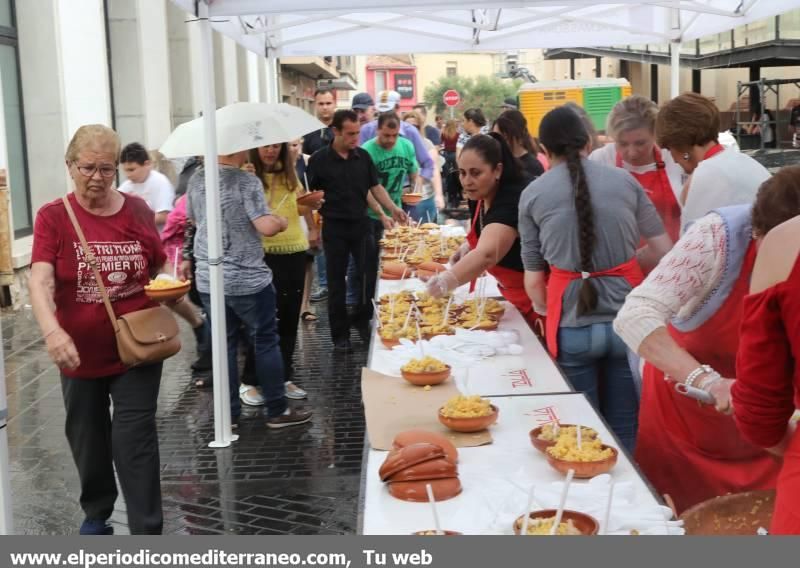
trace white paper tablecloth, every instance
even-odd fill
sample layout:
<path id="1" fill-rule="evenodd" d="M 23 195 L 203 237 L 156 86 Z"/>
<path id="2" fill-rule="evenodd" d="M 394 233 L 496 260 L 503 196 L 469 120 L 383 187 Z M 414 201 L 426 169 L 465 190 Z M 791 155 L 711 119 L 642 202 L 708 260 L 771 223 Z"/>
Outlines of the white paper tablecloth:
<path id="1" fill-rule="evenodd" d="M 530 445 L 529 430 L 556 417 L 566 423 L 579 423 L 596 429 L 605 443 L 620 447 L 582 393 L 516 397 L 493 398 L 493 403 L 499 407 L 499 420 L 491 429 L 494 443 L 487 446 L 459 449 L 459 475 L 464 491 L 455 498 L 437 504 L 442 528 L 470 534 L 513 534 L 512 525 L 515 518 L 523 513 L 531 485 L 541 486 L 544 494 L 551 483 L 562 480 L 563 476 L 550 467 L 544 455 Z M 408 534 L 416 531 L 434 528 L 430 506 L 425 503 L 412 503 L 399 500 L 389 495 L 388 488 L 380 481 L 378 471 L 388 452 L 369 450 L 366 470 L 363 534 Z M 626 530 L 618 530 L 619 534 L 626 534 L 630 527 L 666 532 L 665 523 L 659 521 L 653 528 L 652 514 L 663 510 L 627 457 L 620 451 L 618 462 L 609 474 L 620 488 L 620 506 L 623 493 L 627 493 L 635 507 L 640 508 L 642 519 L 637 526 L 636 515 Z M 574 500 L 568 503 L 568 508 L 597 508 L 598 502 L 589 507 Z M 602 523 L 602 512 L 586 511 L 596 517 Z M 589 484 L 584 480 L 574 480 L 573 487 Z M 548 508 L 534 503 L 532 509 Z M 604 501 L 598 506 L 604 509 Z"/>
<path id="2" fill-rule="evenodd" d="M 440 358 L 453 367 L 453 376 L 459 389 L 466 394 L 477 394 L 482 396 L 554 393 L 570 392 L 572 390 L 540 342 L 533 333 L 518 310 L 508 302 L 503 302 L 506 311 L 500 323 L 499 330 L 514 330 L 518 334 L 523 351 L 522 355 L 502 355 L 489 357 L 477 363 L 469 364 L 456 351 Z M 403 358 L 395 356 L 376 339 L 368 365 L 370 369 L 388 375 L 400 377 L 400 366 L 407 361 Z"/>

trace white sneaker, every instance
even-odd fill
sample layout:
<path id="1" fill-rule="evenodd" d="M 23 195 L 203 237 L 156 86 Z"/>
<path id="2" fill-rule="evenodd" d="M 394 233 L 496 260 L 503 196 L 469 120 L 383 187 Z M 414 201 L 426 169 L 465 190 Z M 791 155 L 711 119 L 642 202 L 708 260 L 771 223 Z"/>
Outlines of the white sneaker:
<path id="1" fill-rule="evenodd" d="M 246 385 L 241 385 L 239 389 L 239 395 L 242 402 L 247 405 L 252 406 L 260 406 L 264 405 L 265 401 L 259 387 L 257 387 Z"/>
<path id="2" fill-rule="evenodd" d="M 285 384 L 285 396 L 290 399 L 299 400 L 305 399 L 307 396 L 307 392 L 290 381 L 286 381 Z"/>

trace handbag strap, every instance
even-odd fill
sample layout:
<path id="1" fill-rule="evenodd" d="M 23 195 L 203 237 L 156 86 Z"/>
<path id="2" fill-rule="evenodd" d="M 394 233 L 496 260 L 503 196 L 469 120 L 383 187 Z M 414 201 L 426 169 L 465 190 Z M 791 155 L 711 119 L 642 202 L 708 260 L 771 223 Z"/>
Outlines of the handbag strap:
<path id="1" fill-rule="evenodd" d="M 115 332 L 118 333 L 119 329 L 116 317 L 97 265 L 96 258 L 90 248 L 72 207 L 66 195 L 62 199 L 69 217 L 81 243 L 87 261 L 91 267 L 107 312 Z"/>

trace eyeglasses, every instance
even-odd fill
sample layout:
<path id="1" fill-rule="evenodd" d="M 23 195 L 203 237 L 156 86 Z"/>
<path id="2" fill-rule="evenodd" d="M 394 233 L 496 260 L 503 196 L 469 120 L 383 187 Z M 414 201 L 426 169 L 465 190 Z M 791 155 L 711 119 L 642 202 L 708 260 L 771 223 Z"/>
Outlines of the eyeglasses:
<path id="1" fill-rule="evenodd" d="M 84 165 L 80 165 L 76 162 L 73 162 L 77 170 L 84 176 L 90 178 L 98 171 L 103 178 L 113 178 L 117 172 L 117 168 L 114 166 L 106 165 L 98 166 L 94 165 L 88 166 Z"/>

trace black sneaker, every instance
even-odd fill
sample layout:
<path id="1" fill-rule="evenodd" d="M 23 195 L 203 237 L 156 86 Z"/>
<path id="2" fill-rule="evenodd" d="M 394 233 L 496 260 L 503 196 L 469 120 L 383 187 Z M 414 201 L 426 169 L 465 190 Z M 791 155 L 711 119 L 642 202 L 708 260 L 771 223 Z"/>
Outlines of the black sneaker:
<path id="1" fill-rule="evenodd" d="M 113 527 L 107 520 L 93 519 L 85 519 L 81 525 L 79 532 L 80 535 L 113 535 L 114 531 Z"/>
<path id="2" fill-rule="evenodd" d="M 275 417 L 268 418 L 266 425 L 268 428 L 277 429 L 303 424 L 310 421 L 313 413 L 309 410 L 300 410 L 291 408 L 287 408 L 285 413 Z"/>
<path id="3" fill-rule="evenodd" d="M 352 352 L 352 345 L 349 338 L 342 338 L 334 341 L 334 346 L 333 348 L 334 352 L 341 353 Z"/>
<path id="4" fill-rule="evenodd" d="M 201 372 L 210 371 L 212 368 L 212 360 L 211 349 L 201 352 L 199 358 L 191 365 L 191 369 L 196 372 Z"/>

